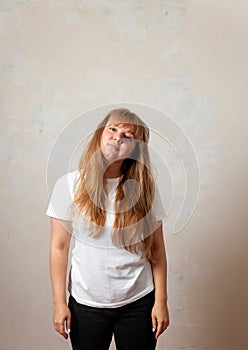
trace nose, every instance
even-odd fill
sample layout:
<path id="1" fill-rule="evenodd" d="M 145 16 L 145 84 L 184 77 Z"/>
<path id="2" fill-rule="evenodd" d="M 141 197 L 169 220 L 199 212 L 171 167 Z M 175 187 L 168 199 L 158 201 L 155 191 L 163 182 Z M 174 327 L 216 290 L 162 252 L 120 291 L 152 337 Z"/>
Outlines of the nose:
<path id="1" fill-rule="evenodd" d="M 117 141 L 117 143 L 121 143 L 123 138 L 123 137 L 122 133 L 116 133 L 114 137 L 115 141 Z"/>

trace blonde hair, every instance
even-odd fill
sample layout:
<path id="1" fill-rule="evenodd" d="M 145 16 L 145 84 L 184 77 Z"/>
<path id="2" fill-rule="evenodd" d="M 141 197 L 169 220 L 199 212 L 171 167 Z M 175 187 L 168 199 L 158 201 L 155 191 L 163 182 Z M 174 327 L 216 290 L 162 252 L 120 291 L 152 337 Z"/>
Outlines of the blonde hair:
<path id="1" fill-rule="evenodd" d="M 133 152 L 128 158 L 123 161 L 121 168 L 122 175 L 116 188 L 115 207 L 115 219 L 112 231 L 112 241 L 114 245 L 121 246 L 130 252 L 138 254 L 141 250 L 143 258 L 153 261 L 153 233 L 155 229 L 155 221 L 152 206 L 155 194 L 155 185 L 153 176 L 151 172 L 151 166 L 148 148 L 149 134 L 149 130 L 145 123 L 135 114 L 124 108 L 111 110 L 98 125 L 86 148 L 81 157 L 79 164 L 79 176 L 74 197 L 73 207 L 84 215 L 90 222 L 94 224 L 95 229 L 91 236 L 98 237 L 106 222 L 108 196 L 106 182 L 104 175 L 107 165 L 106 161 L 101 152 L 101 137 L 105 126 L 111 123 L 118 125 L 122 124 L 130 126 L 132 132 L 137 141 Z"/>

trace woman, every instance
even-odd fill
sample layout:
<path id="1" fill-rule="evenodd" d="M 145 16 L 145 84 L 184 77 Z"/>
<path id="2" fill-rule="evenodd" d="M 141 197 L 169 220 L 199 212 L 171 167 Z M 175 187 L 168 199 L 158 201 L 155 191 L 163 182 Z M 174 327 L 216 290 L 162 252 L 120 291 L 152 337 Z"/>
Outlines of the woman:
<path id="1" fill-rule="evenodd" d="M 166 216 L 152 175 L 148 149 L 149 129 L 137 115 L 124 108 L 111 110 L 100 123 L 90 140 L 80 160 L 79 170 L 64 175 L 56 182 L 46 214 L 51 217 L 50 269 L 54 302 L 54 325 L 57 332 L 67 339 L 69 333 L 73 350 L 108 350 L 113 336 L 118 350 L 155 350 L 157 339 L 169 325 L 169 317 L 167 305 L 167 267 L 161 220 Z M 70 294 L 68 306 L 66 300 L 66 276 L 71 234 L 75 237 L 75 245 L 72 255 L 68 289 Z"/>

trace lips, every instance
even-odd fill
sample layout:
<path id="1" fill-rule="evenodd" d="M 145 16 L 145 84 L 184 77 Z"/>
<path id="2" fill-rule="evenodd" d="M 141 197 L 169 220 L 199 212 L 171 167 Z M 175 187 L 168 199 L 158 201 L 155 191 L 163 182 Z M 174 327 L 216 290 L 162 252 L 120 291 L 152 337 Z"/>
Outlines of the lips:
<path id="1" fill-rule="evenodd" d="M 115 144 L 109 143 L 108 145 L 112 147 L 114 150 L 118 151 L 121 149 Z"/>

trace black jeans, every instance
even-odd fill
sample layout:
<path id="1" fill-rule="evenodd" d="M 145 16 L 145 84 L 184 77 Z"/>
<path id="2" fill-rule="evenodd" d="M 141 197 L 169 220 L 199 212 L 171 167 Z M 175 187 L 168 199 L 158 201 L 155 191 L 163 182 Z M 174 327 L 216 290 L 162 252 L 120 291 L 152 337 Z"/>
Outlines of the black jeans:
<path id="1" fill-rule="evenodd" d="M 155 350 L 156 344 L 155 333 L 152 332 L 152 327 L 151 312 L 154 302 L 154 290 L 145 296 L 129 304 L 115 308 L 99 308 L 83 305 L 79 303 L 70 295 L 68 305 L 71 312 L 71 327 L 70 338 L 73 350 L 108 350 L 112 339 L 113 333 L 117 350 Z"/>

